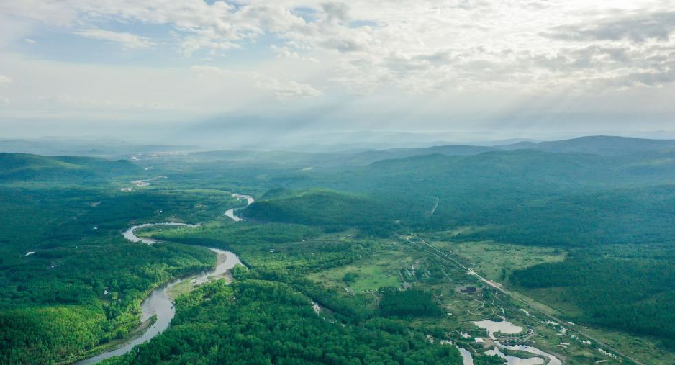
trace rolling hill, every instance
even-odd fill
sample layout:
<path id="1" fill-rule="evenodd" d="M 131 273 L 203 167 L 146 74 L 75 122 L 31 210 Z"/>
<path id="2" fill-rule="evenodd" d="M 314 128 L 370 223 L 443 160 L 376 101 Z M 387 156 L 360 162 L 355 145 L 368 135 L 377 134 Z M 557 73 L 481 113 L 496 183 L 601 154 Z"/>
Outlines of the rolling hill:
<path id="1" fill-rule="evenodd" d="M 74 180 L 80 180 L 86 178 L 108 178 L 113 176 L 136 173 L 142 169 L 130 162 L 122 160 L 114 161 L 96 158 L 84 157 L 49 157 L 26 154 L 0 153 L 0 181 L 6 182 L 21 181 L 43 181 L 57 178 L 62 181 L 67 179 Z"/>

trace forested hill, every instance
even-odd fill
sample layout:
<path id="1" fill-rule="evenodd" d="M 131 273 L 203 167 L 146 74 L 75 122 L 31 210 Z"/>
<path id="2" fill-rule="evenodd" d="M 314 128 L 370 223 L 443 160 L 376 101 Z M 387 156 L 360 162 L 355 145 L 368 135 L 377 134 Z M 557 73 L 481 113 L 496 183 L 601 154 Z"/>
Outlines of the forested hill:
<path id="1" fill-rule="evenodd" d="M 263 198 L 249 206 L 244 213 L 248 217 L 260 221 L 270 221 L 311 225 L 319 225 L 331 230 L 342 230 L 352 227 L 358 227 L 363 231 L 378 235 L 385 235 L 391 232 L 396 215 L 394 210 L 390 209 L 385 203 L 365 194 L 344 193 L 325 189 L 310 189 L 305 191 L 279 190 L 273 190 L 267 193 Z"/>
<path id="2" fill-rule="evenodd" d="M 104 159 L 85 157 L 48 157 L 29 154 L 0 153 L 0 181 L 26 181 L 47 180 L 57 178 L 61 181 L 69 179 L 77 180 L 85 178 L 103 178 L 136 173 L 143 170 L 129 161 L 121 160 L 114 161 Z"/>
<path id="3" fill-rule="evenodd" d="M 569 153 L 587 153 L 591 154 L 615 156 L 655 152 L 666 152 L 675 150 L 675 141 L 671 140 L 658 140 L 635 138 L 630 138 L 611 136 L 588 136 L 567 140 L 544 142 L 538 143 L 524 142 L 500 147 L 503 149 L 535 149 L 548 152 Z"/>
<path id="4" fill-rule="evenodd" d="M 238 150 L 221 150 L 191 153 L 185 156 L 176 156 L 176 160 L 193 163 L 221 163 L 274 165 L 301 168 L 328 167 L 339 168 L 365 166 L 387 160 L 410 158 L 436 154 L 446 156 L 462 157 L 475 156 L 491 152 L 526 150 L 565 154 L 590 154 L 600 156 L 614 156 L 647 155 L 658 156 L 675 152 L 675 141 L 642 139 L 607 136 L 591 136 L 567 140 L 533 143 L 535 142 L 521 142 L 512 144 L 491 146 L 446 144 L 423 148 L 400 148 L 361 150 L 348 150 L 330 153 L 323 152 L 274 151 Z"/>
<path id="5" fill-rule="evenodd" d="M 268 199 L 250 207 L 248 213 L 263 220 L 286 221 L 292 217 L 296 223 L 324 224 L 331 221 L 359 227 L 367 227 L 396 222 L 422 229 L 448 229 L 459 226 L 480 226 L 489 228 L 472 234 L 467 239 L 493 239 L 516 243 L 555 245 L 585 245 L 599 243 L 657 242 L 670 239 L 675 232 L 670 221 L 675 211 L 675 153 L 662 153 L 654 155 L 604 156 L 590 154 L 550 153 L 532 150 L 490 152 L 474 156 L 447 156 L 438 154 L 386 160 L 336 173 L 303 174 L 303 179 L 288 178 L 285 182 L 288 187 L 299 189 L 324 186 L 344 193 L 299 194 Z M 356 193 L 363 201 L 345 202 L 346 192 Z"/>
<path id="6" fill-rule="evenodd" d="M 366 151 L 358 154 L 353 160 L 364 162 L 373 162 L 391 159 L 437 154 L 448 156 L 473 156 L 493 151 L 530 150 L 535 150 L 544 152 L 590 154 L 602 156 L 625 156 L 635 154 L 654 154 L 671 152 L 675 151 L 675 140 L 658 140 L 609 136 L 589 136 L 565 140 L 541 142 L 521 142 L 513 144 L 490 146 L 454 145 L 442 145 L 425 148 L 404 148 L 375 151 Z"/>
<path id="7" fill-rule="evenodd" d="M 400 148 L 381 150 L 355 151 L 346 151 L 335 153 L 312 153 L 288 151 L 268 151 L 234 150 L 196 152 L 179 158 L 183 161 L 189 161 L 197 163 L 212 162 L 222 162 L 242 164 L 273 164 L 283 166 L 312 167 L 334 167 L 365 166 L 378 161 L 426 155 L 437 153 L 449 156 L 471 156 L 495 150 L 494 148 L 483 146 L 457 145 L 443 145 L 426 148 Z"/>
<path id="8" fill-rule="evenodd" d="M 519 150 L 515 151 L 496 151 L 465 157 L 436 154 L 375 162 L 367 168 L 355 171 L 351 176 L 357 180 L 361 175 L 364 181 L 370 181 L 372 185 L 380 185 L 383 181 L 400 182 L 403 178 L 407 178 L 443 189 L 442 184 L 432 184 L 440 180 L 458 186 L 473 186 L 487 184 L 492 186 L 507 185 L 516 188 L 522 185 L 544 184 L 553 187 L 601 187 L 626 185 L 655 185 L 675 181 L 675 152 L 667 152 L 643 155 L 621 156 L 603 156 L 591 154 L 571 153 L 551 153 L 534 150 Z"/>

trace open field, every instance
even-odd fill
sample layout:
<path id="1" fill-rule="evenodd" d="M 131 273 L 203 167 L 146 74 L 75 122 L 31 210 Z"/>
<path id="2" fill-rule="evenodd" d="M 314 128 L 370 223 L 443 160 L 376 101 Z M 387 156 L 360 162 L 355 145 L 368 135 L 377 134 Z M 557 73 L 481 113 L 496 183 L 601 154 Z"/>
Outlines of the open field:
<path id="1" fill-rule="evenodd" d="M 394 251 L 378 254 L 376 260 L 369 260 L 357 261 L 352 264 L 310 274 L 308 277 L 322 285 L 349 288 L 355 292 L 376 291 L 380 288 L 385 287 L 400 287 L 402 283 L 398 272 L 403 268 L 409 267 L 413 261 L 413 258 L 401 252 Z"/>
<path id="2" fill-rule="evenodd" d="M 558 248 L 531 246 L 526 246 L 511 244 L 499 243 L 490 241 L 474 242 L 461 242 L 461 243 L 438 241 L 431 241 L 432 245 L 438 248 L 449 250 L 471 262 L 471 267 L 488 279 L 502 283 L 510 276 L 513 271 L 544 263 L 560 262 L 564 260 L 566 256 L 566 251 Z"/>

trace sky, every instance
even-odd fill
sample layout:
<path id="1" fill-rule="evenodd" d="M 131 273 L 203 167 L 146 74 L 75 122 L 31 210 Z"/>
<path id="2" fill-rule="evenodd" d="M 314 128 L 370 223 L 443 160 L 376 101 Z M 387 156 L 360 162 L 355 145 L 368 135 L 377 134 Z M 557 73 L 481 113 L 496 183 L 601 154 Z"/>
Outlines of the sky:
<path id="1" fill-rule="evenodd" d="M 0 138 L 100 136 L 150 141 L 204 140 L 209 142 L 269 144 L 289 136 L 305 136 L 306 142 L 319 143 L 323 137 L 354 136 L 354 132 L 406 132 L 457 141 L 527 138 L 550 139 L 592 134 L 613 134 L 675 139 L 675 0 L 351 0 L 347 1 L 281 0 L 204 1 L 197 0 L 1 0 L 0 5 Z"/>

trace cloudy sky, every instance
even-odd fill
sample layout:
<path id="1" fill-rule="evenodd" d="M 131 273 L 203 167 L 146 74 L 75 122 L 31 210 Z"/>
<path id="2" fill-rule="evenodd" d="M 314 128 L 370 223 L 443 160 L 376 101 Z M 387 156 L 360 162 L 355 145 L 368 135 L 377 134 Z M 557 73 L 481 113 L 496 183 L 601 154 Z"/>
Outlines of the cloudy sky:
<path id="1" fill-rule="evenodd" d="M 580 134 L 607 133 L 664 136 L 675 127 L 675 0 L 352 0 L 330 1 L 304 0 L 254 0 L 230 1 L 175 0 L 1 0 L 0 5 L 0 138 L 60 135 L 104 135 L 126 137 L 136 130 L 166 138 L 187 133 L 247 131 L 248 135 L 304 131 L 323 132 L 374 130 L 449 133 L 459 137 L 480 134 L 496 138 L 527 137 L 542 138 Z"/>

